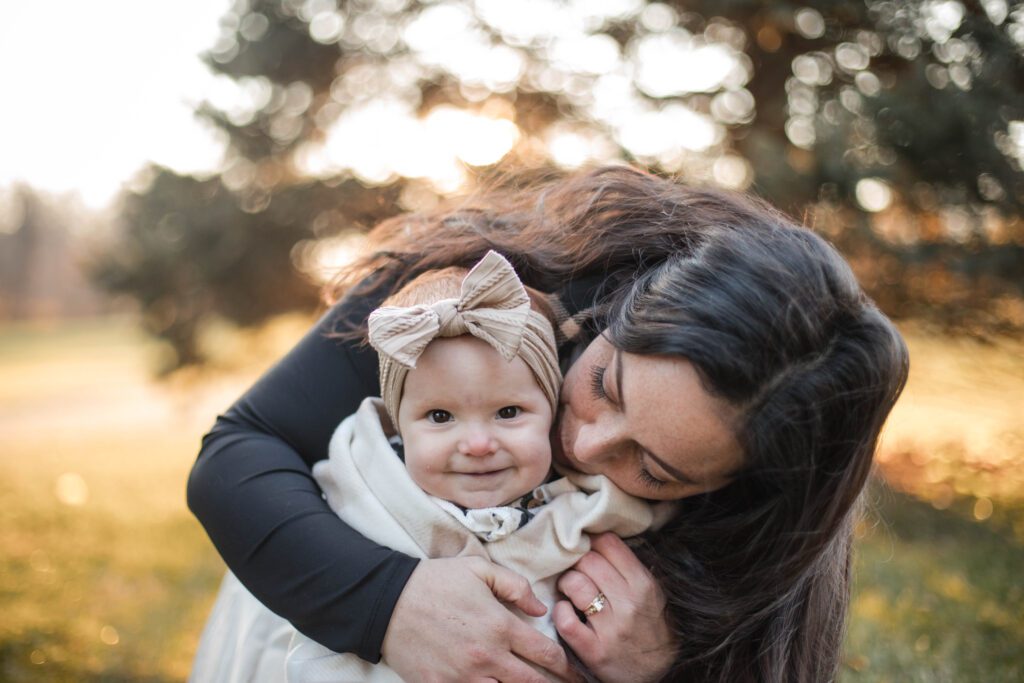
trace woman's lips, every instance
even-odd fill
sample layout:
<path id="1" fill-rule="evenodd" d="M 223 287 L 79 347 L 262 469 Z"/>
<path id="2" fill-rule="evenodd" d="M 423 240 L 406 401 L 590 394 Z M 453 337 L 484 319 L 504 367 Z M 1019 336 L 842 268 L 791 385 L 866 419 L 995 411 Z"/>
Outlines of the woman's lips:
<path id="1" fill-rule="evenodd" d="M 552 457 L 555 462 L 562 465 L 571 465 L 571 463 L 564 451 L 560 434 L 556 434 L 554 439 L 552 441 Z"/>
<path id="2" fill-rule="evenodd" d="M 591 474 L 599 474 L 600 470 L 595 471 L 588 465 L 581 463 L 575 459 L 572 444 L 574 444 L 577 433 L 574 422 L 574 416 L 570 415 L 567 407 L 564 403 L 560 408 L 558 424 L 552 435 L 552 454 L 555 461 L 564 466 L 582 473 Z"/>
<path id="3" fill-rule="evenodd" d="M 560 422 L 558 427 L 552 435 L 551 442 L 551 458 L 560 465 L 576 470 L 580 469 L 566 449 L 565 445 L 566 437 L 565 433 L 564 422 Z"/>
<path id="4" fill-rule="evenodd" d="M 558 420 L 551 439 L 553 460 L 559 464 L 575 469 L 579 469 L 578 468 L 565 446 L 566 441 L 567 421 L 565 406 L 564 403 L 560 408 Z"/>

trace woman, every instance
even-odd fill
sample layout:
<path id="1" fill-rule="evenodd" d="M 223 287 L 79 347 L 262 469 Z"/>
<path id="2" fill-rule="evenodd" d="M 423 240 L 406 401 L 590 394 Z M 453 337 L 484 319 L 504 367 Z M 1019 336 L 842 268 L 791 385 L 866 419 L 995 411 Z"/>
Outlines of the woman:
<path id="1" fill-rule="evenodd" d="M 189 482 L 189 503 L 234 573 L 266 604 L 323 645 L 374 661 L 381 655 L 408 680 L 537 680 L 525 659 L 569 678 L 561 648 L 522 626 L 488 594 L 522 606 L 530 603 L 524 583 L 497 567 L 466 560 L 413 560 L 368 542 L 341 523 L 321 500 L 308 467 L 324 456 L 332 428 L 367 395 L 376 395 L 376 357 L 355 340 L 369 310 L 402 283 L 428 269 L 474 263 L 490 248 L 506 255 L 528 285 L 557 294 L 555 304 L 564 307 L 567 371 L 553 443 L 563 462 L 585 472 L 605 474 L 627 492 L 653 499 L 680 501 L 677 515 L 635 551 L 606 536 L 558 584 L 568 599 L 553 611 L 558 633 L 600 680 L 830 680 L 836 674 L 849 590 L 850 547 L 855 503 L 866 480 L 879 431 L 906 378 L 907 350 L 891 323 L 865 297 L 844 260 L 824 241 L 761 203 L 724 192 L 695 190 L 631 169 L 612 166 L 525 191 L 488 196 L 454 210 L 393 218 L 370 234 L 375 251 L 355 266 L 344 285 L 348 294 L 295 349 L 224 416 L 207 436 Z M 585 624 L 572 608 L 590 613 Z"/>

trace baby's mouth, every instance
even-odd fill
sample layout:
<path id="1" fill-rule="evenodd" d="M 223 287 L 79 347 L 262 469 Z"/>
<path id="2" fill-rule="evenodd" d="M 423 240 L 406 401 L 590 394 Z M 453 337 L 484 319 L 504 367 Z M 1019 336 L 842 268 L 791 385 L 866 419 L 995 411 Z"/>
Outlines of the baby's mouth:
<path id="1" fill-rule="evenodd" d="M 562 465 L 571 466 L 571 463 L 565 454 L 562 444 L 561 435 L 556 433 L 551 442 L 552 458 L 554 462 Z"/>
<path id="2" fill-rule="evenodd" d="M 478 477 L 485 477 L 499 474 L 505 471 L 508 468 L 500 468 L 498 469 L 487 470 L 479 471 L 459 472 L 457 473 L 465 476 Z"/>
<path id="3" fill-rule="evenodd" d="M 566 409 L 565 403 L 558 405 L 558 411 L 551 430 L 549 439 L 551 447 L 553 461 L 562 465 L 572 466 L 566 455 L 563 443 L 563 427 Z"/>

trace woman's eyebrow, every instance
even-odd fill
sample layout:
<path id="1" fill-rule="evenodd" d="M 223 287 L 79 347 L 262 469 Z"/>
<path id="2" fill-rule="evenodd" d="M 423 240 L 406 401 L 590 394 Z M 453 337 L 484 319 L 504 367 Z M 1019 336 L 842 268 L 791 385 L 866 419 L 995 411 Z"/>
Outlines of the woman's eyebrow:
<path id="1" fill-rule="evenodd" d="M 680 483 L 689 484 L 697 484 L 695 480 L 669 464 L 663 459 L 654 454 L 650 449 L 637 442 L 644 454 L 655 462 L 667 473 L 677 479 Z M 614 353 L 616 391 L 619 405 L 624 415 L 626 410 L 622 388 L 623 367 L 621 350 L 616 349 Z"/>

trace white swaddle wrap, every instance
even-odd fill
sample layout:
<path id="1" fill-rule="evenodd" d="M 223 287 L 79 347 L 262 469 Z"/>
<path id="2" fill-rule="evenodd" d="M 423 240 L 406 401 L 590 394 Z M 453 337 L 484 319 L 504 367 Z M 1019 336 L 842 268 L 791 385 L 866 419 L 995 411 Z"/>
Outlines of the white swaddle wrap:
<path id="1" fill-rule="evenodd" d="M 547 499 L 526 525 L 494 542 L 486 543 L 413 482 L 385 435 L 380 418 L 385 413 L 380 399 L 366 399 L 355 414 L 343 421 L 331 439 L 328 459 L 317 463 L 312 470 L 332 509 L 349 525 L 372 540 L 415 557 L 432 558 L 474 555 L 483 557 L 527 577 L 538 598 L 550 608 L 556 602 L 556 578 L 589 550 L 588 534 L 608 531 L 630 537 L 662 522 L 669 508 L 650 504 L 622 492 L 603 476 L 573 473 L 542 486 L 537 494 Z M 225 578 L 199 645 L 190 681 L 228 683 L 287 681 L 297 683 L 353 681 L 398 682 L 402 679 L 383 663 L 373 665 L 351 654 L 337 654 L 305 636 L 261 604 L 229 573 Z M 557 637 L 549 617 L 520 617 L 553 639 Z"/>

